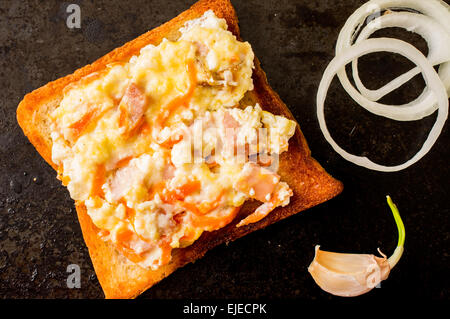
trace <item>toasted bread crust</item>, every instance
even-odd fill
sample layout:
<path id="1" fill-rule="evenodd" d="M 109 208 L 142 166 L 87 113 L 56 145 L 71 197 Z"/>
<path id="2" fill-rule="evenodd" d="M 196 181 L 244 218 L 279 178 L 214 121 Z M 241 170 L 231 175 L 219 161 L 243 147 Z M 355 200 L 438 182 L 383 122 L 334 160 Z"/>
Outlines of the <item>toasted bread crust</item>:
<path id="1" fill-rule="evenodd" d="M 232 223 L 221 229 L 213 232 L 206 232 L 191 246 L 173 251 L 171 262 L 155 271 L 144 269 L 131 262 L 120 254 L 112 244 L 99 238 L 97 229 L 88 215 L 83 203 L 76 203 L 76 208 L 84 239 L 88 248 L 99 281 L 107 298 L 134 298 L 180 267 L 201 257 L 209 250 L 222 243 L 234 240 L 251 232 L 265 227 L 282 219 L 332 198 L 341 192 L 343 187 L 341 183 L 330 176 L 311 156 L 305 139 L 298 127 L 289 144 L 289 151 L 280 156 L 279 174 L 290 186 L 294 193 L 289 206 L 277 208 L 260 222 L 241 227 L 235 227 L 237 222 L 254 211 L 257 203 L 251 201 L 244 204 L 239 215 Z M 170 21 L 144 34 L 107 54 L 93 63 L 82 68 L 69 75 L 52 82 L 26 95 L 17 108 L 17 119 L 25 134 L 41 155 L 54 169 L 58 168 L 51 158 L 51 144 L 48 113 L 58 106 L 63 96 L 64 87 L 88 75 L 102 70 L 110 63 L 127 61 L 134 55 L 138 55 L 141 48 L 149 44 L 157 45 L 165 38 L 173 38 L 177 36 L 177 30 L 187 21 L 198 17 L 208 10 L 213 10 L 217 16 L 226 19 L 229 30 L 239 38 L 238 22 L 234 9 L 228 0 L 200 0 L 189 9 Z M 264 110 L 294 119 L 290 111 L 268 84 L 266 76 L 256 59 L 253 77 L 255 89 L 246 96 L 253 102 L 258 102 Z"/>

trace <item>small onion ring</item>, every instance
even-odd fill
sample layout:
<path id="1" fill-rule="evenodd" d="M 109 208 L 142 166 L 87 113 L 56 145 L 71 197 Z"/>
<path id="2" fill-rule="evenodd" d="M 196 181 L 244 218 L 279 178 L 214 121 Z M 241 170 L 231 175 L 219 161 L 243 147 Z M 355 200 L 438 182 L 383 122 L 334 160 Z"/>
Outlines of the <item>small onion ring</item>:
<path id="1" fill-rule="evenodd" d="M 389 14 L 381 16 L 371 21 L 361 32 L 356 41 L 357 43 L 369 38 L 375 32 L 383 28 L 396 27 L 403 28 L 421 35 L 427 42 L 429 49 L 428 59 L 432 65 L 438 65 L 450 60 L 450 34 L 437 22 L 431 18 L 421 14 L 406 12 L 394 12 Z M 352 62 L 353 76 L 356 86 L 363 96 L 367 97 L 370 101 L 377 101 L 384 96 L 403 85 L 415 76 L 420 73 L 420 69 L 416 67 L 393 80 L 381 88 L 374 90 L 370 90 L 366 88 L 359 78 L 358 65 L 358 59 Z M 437 109 L 437 105 L 429 110 L 431 111 L 428 115 L 430 115 Z M 447 83 L 447 89 L 450 89 L 450 83 Z"/>
<path id="2" fill-rule="evenodd" d="M 336 50 L 337 54 L 346 48 L 352 45 L 354 38 L 362 26 L 367 17 L 384 9 L 403 7 L 414 9 L 435 20 L 450 34 L 450 24 L 447 23 L 450 19 L 450 7 L 445 2 L 438 0 L 429 0 L 425 1 L 417 0 L 373 0 L 366 3 L 353 13 L 346 22 L 340 33 L 337 41 Z M 412 102 L 399 106 L 390 106 L 374 102 L 364 96 L 360 105 L 375 114 L 400 121 L 408 121 L 417 120 L 431 114 L 435 109 L 436 99 L 426 89 L 419 98 Z M 351 95 L 353 86 L 350 82 L 344 68 L 337 73 L 338 76 L 345 90 Z M 450 72 L 448 68 L 443 68 L 444 72 Z"/>
<path id="3" fill-rule="evenodd" d="M 374 38 L 358 43 L 347 49 L 333 59 L 327 67 L 320 83 L 317 96 L 317 115 L 320 127 L 326 139 L 337 153 L 347 160 L 352 162 L 357 165 L 378 171 L 389 172 L 400 171 L 414 164 L 427 154 L 434 144 L 439 136 L 447 119 L 449 102 L 446 90 L 438 75 L 431 64 L 422 53 L 413 46 L 402 40 L 386 38 Z M 347 64 L 357 58 L 369 53 L 377 52 L 388 51 L 394 53 L 400 54 L 409 59 L 421 69 L 426 83 L 434 94 L 439 106 L 437 119 L 430 132 L 420 151 L 409 160 L 402 164 L 394 166 L 386 166 L 374 163 L 366 157 L 355 156 L 347 152 L 337 145 L 331 136 L 326 125 L 324 113 L 324 105 L 328 89 L 335 75 Z M 362 96 L 354 87 L 351 88 L 357 93 L 355 101 L 360 104 Z"/>

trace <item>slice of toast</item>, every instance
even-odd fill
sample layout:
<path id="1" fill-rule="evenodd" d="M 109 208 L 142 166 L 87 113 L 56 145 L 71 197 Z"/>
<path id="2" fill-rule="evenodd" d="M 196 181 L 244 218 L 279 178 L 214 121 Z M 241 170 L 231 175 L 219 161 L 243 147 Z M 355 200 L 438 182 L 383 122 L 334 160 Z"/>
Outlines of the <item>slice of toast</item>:
<path id="1" fill-rule="evenodd" d="M 251 232 L 265 227 L 275 222 L 330 199 L 340 193 L 343 187 L 341 183 L 330 176 L 311 156 L 306 141 L 298 126 L 296 132 L 289 142 L 289 150 L 280 156 L 279 173 L 281 179 L 289 184 L 294 193 L 288 206 L 277 208 L 261 221 L 242 227 L 236 227 L 237 222 L 254 211 L 258 203 L 249 201 L 245 203 L 236 219 L 230 224 L 223 228 L 213 232 L 204 232 L 201 237 L 190 246 L 172 251 L 172 262 L 154 271 L 142 268 L 131 262 L 118 252 L 110 242 L 106 242 L 99 238 L 96 227 L 90 219 L 82 202 L 75 203 L 85 242 L 88 248 L 99 281 L 107 298 L 134 298 L 177 269 L 203 256 L 207 251 L 220 244 L 234 240 Z M 149 44 L 159 45 L 163 38 L 176 40 L 178 34 L 178 30 L 187 21 L 200 17 L 206 10 L 213 10 L 217 16 L 226 20 L 230 31 L 240 39 L 237 16 L 229 0 L 200 0 L 189 9 L 170 21 L 144 34 L 107 54 L 93 63 L 82 68 L 69 75 L 52 82 L 26 95 L 19 105 L 17 111 L 17 119 L 25 134 L 41 155 L 53 168 L 57 169 L 51 158 L 52 142 L 50 136 L 50 122 L 49 115 L 59 104 L 63 97 L 63 87 L 92 73 L 103 69 L 112 62 L 126 62 L 134 55 L 139 54 L 140 49 Z M 258 103 L 267 111 L 293 119 L 292 115 L 280 98 L 270 87 L 256 58 L 253 76 L 254 89 L 244 97 L 252 105 Z"/>

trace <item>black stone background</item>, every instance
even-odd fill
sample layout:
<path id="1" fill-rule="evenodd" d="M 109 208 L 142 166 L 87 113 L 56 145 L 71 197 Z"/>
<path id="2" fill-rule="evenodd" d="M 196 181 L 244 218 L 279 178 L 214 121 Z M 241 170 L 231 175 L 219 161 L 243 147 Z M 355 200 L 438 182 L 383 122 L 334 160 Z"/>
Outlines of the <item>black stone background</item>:
<path id="1" fill-rule="evenodd" d="M 390 255 L 396 246 L 397 232 L 393 219 L 385 201 L 385 195 L 389 193 L 400 208 L 406 228 L 406 250 L 402 259 L 385 283 L 357 300 L 394 299 L 398 297 L 444 299 L 449 298 L 449 217 L 449 175 L 448 124 L 430 154 L 413 167 L 398 173 L 383 173 L 366 170 L 345 161 L 327 144 L 319 129 L 315 113 L 315 98 L 319 82 L 326 65 L 334 57 L 334 46 L 340 29 L 349 15 L 366 1 L 361 0 L 279 1 L 233 0 L 240 22 L 242 37 L 251 43 L 267 74 L 270 83 L 293 112 L 308 141 L 314 157 L 334 176 L 344 182 L 345 191 L 337 198 L 226 245 L 222 245 L 207 253 L 204 258 L 179 270 L 143 294 L 142 298 L 298 298 L 343 301 L 320 290 L 306 270 L 314 255 L 314 245 L 321 244 L 323 249 L 339 252 L 376 253 L 377 246 Z M 193 0 L 171 1 L 158 0 L 100 1 L 73 1 L 81 6 L 81 29 L 69 30 L 65 24 L 67 2 L 53 1 L 19 1 L 1 0 L 0 8 L 0 298 L 102 298 L 103 294 L 96 278 L 69 194 L 55 177 L 55 172 L 43 160 L 24 136 L 16 121 L 15 113 L 16 107 L 25 94 L 53 80 L 70 73 L 130 40 L 170 19 L 193 4 Z M 376 117 L 354 104 L 335 78 L 328 96 L 327 117 L 331 133 L 340 144 L 351 152 L 368 155 L 374 160 L 387 164 L 397 164 L 411 157 L 423 143 L 436 117 L 433 115 L 421 121 L 402 123 Z M 362 79 L 371 88 L 375 88 L 412 67 L 411 63 L 401 57 L 380 53 L 361 58 L 360 68 Z M 399 91 L 386 96 L 382 101 L 396 104 L 405 103 L 418 96 L 424 85 L 420 76 Z M 82 280 L 80 289 L 67 289 L 66 284 L 66 266 L 73 263 L 80 265 Z M 427 47 L 422 37 L 392 28 L 377 35 L 395 35 L 415 43 L 426 55 Z"/>

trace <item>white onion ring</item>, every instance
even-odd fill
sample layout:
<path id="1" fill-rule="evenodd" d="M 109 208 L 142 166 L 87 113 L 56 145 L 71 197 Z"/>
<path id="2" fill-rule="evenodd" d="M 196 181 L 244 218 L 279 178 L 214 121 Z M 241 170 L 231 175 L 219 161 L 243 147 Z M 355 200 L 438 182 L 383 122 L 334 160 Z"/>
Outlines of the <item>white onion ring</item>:
<path id="1" fill-rule="evenodd" d="M 438 75 L 431 64 L 422 53 L 413 46 L 402 40 L 386 38 L 374 38 L 358 43 L 347 49 L 333 59 L 327 67 L 320 83 L 317 96 L 317 115 L 320 127 L 326 139 L 337 153 L 347 160 L 355 164 L 369 169 L 386 172 L 392 172 L 402 170 L 412 165 L 425 156 L 435 143 L 441 132 L 448 116 L 448 108 L 449 102 L 446 90 Z M 400 54 L 409 59 L 418 66 L 421 70 L 427 85 L 434 94 L 439 106 L 437 119 L 430 132 L 420 151 L 409 160 L 402 164 L 394 166 L 386 166 L 374 163 L 366 157 L 355 156 L 347 152 L 337 145 L 331 136 L 326 125 L 324 113 L 324 105 L 328 89 L 335 75 L 348 63 L 366 54 L 380 51 L 388 51 L 394 53 Z M 357 91 L 356 102 L 360 103 L 362 99 L 362 95 Z"/>
<path id="2" fill-rule="evenodd" d="M 340 32 L 336 47 L 337 54 L 346 48 L 352 45 L 355 36 L 363 24 L 367 17 L 384 9 L 395 7 L 405 7 L 414 9 L 435 20 L 450 34 L 450 24 L 447 23 L 450 19 L 450 7 L 442 1 L 438 0 L 429 0 L 425 1 L 417 0 L 372 0 L 362 6 L 352 14 Z M 375 114 L 396 120 L 405 121 L 418 120 L 433 113 L 435 109 L 436 101 L 427 89 L 421 96 L 414 101 L 400 106 L 390 106 L 372 101 L 364 96 L 360 105 Z M 345 90 L 355 99 L 351 92 L 355 92 L 348 78 L 344 68 L 337 73 L 338 76 Z M 448 68 L 444 68 L 444 72 L 450 72 Z"/>
<path id="3" fill-rule="evenodd" d="M 389 14 L 381 16 L 371 21 L 360 33 L 356 42 L 357 43 L 369 38 L 375 32 L 383 28 L 396 27 L 403 28 L 421 35 L 427 42 L 429 50 L 428 59 L 432 65 L 438 65 L 450 61 L 450 34 L 437 22 L 431 18 L 421 14 L 406 12 L 394 12 Z M 398 88 L 410 80 L 415 76 L 420 73 L 420 69 L 416 67 L 393 80 L 384 86 L 376 90 L 370 90 L 366 88 L 359 78 L 358 65 L 358 60 L 352 61 L 353 76 L 356 86 L 363 96 L 367 97 L 370 101 L 377 101 L 389 93 Z M 432 114 L 437 109 L 437 105 L 434 106 L 428 115 Z M 450 90 L 450 83 L 447 83 L 447 90 Z"/>
<path id="4" fill-rule="evenodd" d="M 450 81 L 450 63 L 445 63 L 441 65 L 439 69 L 439 75 L 444 84 L 447 83 L 447 85 Z M 447 87 L 447 92 L 450 94 L 448 86 Z"/>
<path id="5" fill-rule="evenodd" d="M 336 52 L 353 43 L 355 35 L 362 25 L 367 17 L 380 11 L 391 8 L 408 8 L 416 10 L 438 22 L 450 33 L 450 26 L 449 22 L 450 8 L 444 1 L 438 0 L 371 0 L 364 4 L 351 15 L 346 22 L 339 35 L 336 48 Z"/>

